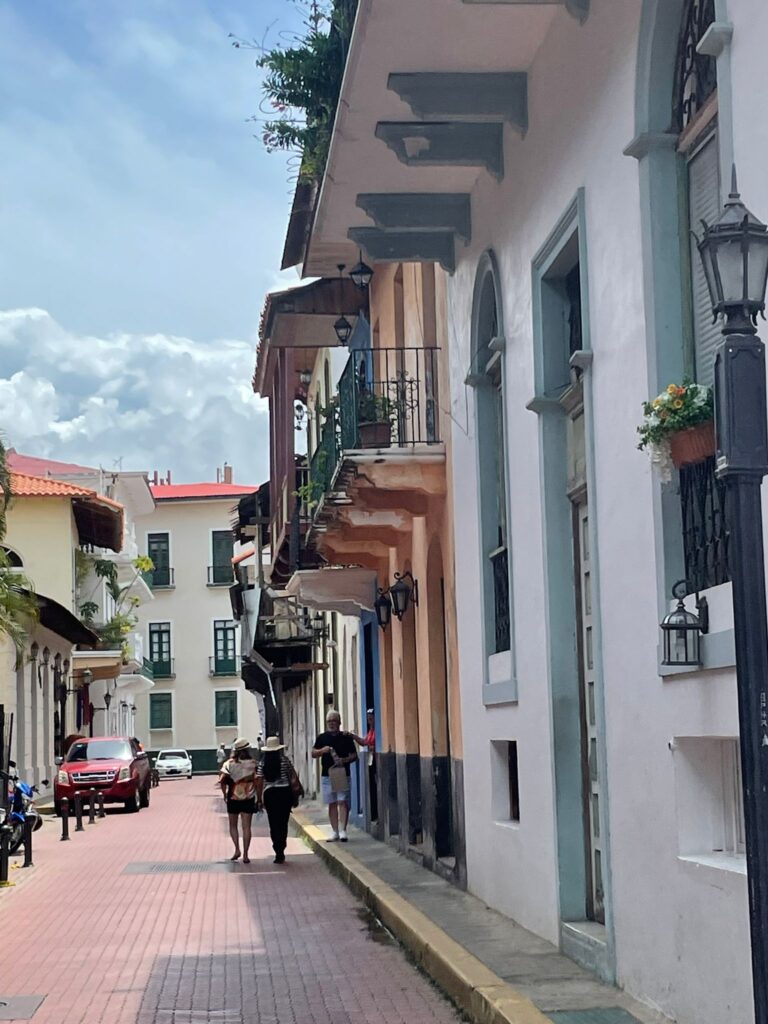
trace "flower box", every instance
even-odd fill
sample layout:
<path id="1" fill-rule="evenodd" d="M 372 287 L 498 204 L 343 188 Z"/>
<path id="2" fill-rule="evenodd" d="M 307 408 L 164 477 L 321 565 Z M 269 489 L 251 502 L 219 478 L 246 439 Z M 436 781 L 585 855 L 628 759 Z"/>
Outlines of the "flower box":
<path id="1" fill-rule="evenodd" d="M 716 453 L 716 445 L 714 421 L 710 420 L 670 435 L 670 454 L 674 465 L 678 470 L 683 466 L 702 462 Z"/>
<path id="2" fill-rule="evenodd" d="M 361 422 L 359 425 L 360 448 L 388 448 L 391 444 L 391 425 L 389 421 L 369 422 Z"/>

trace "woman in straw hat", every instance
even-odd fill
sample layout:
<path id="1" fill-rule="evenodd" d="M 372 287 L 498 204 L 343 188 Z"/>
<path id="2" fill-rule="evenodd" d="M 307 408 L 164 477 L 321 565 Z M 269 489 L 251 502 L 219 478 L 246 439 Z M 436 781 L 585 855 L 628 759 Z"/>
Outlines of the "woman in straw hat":
<path id="1" fill-rule="evenodd" d="M 275 855 L 274 863 L 279 864 L 284 863 L 289 819 L 294 800 L 294 792 L 297 796 L 303 791 L 292 763 L 285 753 L 285 748 L 277 736 L 269 736 L 262 748 L 262 757 L 256 772 L 256 789 L 258 799 L 266 811 L 270 828 L 270 834 Z"/>
<path id="2" fill-rule="evenodd" d="M 255 778 L 257 766 L 250 749 L 249 740 L 239 737 L 233 744 L 231 757 L 222 765 L 219 780 L 220 787 L 227 804 L 230 834 L 236 850 L 230 860 L 237 861 L 241 855 L 238 827 L 238 820 L 242 828 L 243 847 L 242 851 L 243 863 L 249 863 L 249 852 L 252 817 L 256 809 L 256 791 Z"/>

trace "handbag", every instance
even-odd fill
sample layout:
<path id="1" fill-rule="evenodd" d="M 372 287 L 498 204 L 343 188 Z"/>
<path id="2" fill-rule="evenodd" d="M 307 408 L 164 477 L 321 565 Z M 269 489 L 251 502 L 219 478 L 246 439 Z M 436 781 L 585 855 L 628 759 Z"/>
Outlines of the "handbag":
<path id="1" fill-rule="evenodd" d="M 292 808 L 296 808 L 298 805 L 301 798 L 304 797 L 305 793 L 299 777 L 295 769 L 291 773 L 290 777 L 291 801 Z"/>
<path id="2" fill-rule="evenodd" d="M 349 789 L 349 785 L 348 778 L 345 766 L 341 765 L 334 765 L 329 768 L 328 775 L 331 791 L 335 793 L 339 792 L 343 792 Z"/>

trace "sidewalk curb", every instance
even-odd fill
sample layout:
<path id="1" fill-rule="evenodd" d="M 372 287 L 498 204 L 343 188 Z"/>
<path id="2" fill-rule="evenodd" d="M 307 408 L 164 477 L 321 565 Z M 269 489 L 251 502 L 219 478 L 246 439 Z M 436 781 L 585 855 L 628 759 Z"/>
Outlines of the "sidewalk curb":
<path id="1" fill-rule="evenodd" d="M 335 844 L 327 845 L 325 833 L 300 811 L 294 811 L 292 817 L 300 835 L 307 840 L 312 849 L 359 899 L 364 902 L 410 953 L 417 963 L 450 998 L 476 1024 L 551 1024 L 551 1019 L 543 1014 L 530 1000 L 498 976 L 392 888 L 357 861 L 348 849 Z"/>

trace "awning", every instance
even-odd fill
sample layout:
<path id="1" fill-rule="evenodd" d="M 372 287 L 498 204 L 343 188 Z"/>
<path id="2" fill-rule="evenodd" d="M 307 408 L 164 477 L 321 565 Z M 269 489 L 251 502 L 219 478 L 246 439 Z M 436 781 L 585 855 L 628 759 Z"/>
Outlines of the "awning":
<path id="1" fill-rule="evenodd" d="M 349 277 L 339 278 L 326 278 L 278 292 L 269 293 L 266 297 L 259 330 L 261 342 L 267 341 L 272 348 L 308 348 L 333 347 L 338 344 L 333 328 L 334 321 L 342 314 L 351 319 L 357 316 L 364 302 L 361 292 Z"/>
<path id="2" fill-rule="evenodd" d="M 376 592 L 377 579 L 375 571 L 366 568 L 358 567 L 328 566 L 320 568 L 294 572 L 284 592 L 297 598 L 299 604 L 319 611 L 335 611 L 341 614 L 359 617 L 364 610 L 373 611 Z"/>
<path id="3" fill-rule="evenodd" d="M 78 644 L 86 646 L 95 646 L 99 641 L 97 634 L 84 625 L 71 611 L 52 599 L 37 593 L 32 595 L 38 604 L 40 624 L 52 632 L 74 644 Z"/>
<path id="4" fill-rule="evenodd" d="M 79 537 L 81 544 L 104 548 L 117 552 L 122 549 L 124 528 L 124 514 L 122 506 L 105 497 L 94 494 L 94 496 L 73 499 L 73 509 Z"/>
<path id="5" fill-rule="evenodd" d="M 122 650 L 108 650 L 106 651 L 74 651 L 71 657 L 72 676 L 76 684 L 81 684 L 83 680 L 83 673 L 87 670 L 91 671 L 93 680 L 109 680 L 117 678 L 122 667 Z"/>

